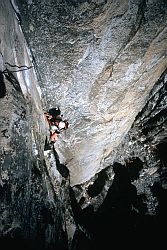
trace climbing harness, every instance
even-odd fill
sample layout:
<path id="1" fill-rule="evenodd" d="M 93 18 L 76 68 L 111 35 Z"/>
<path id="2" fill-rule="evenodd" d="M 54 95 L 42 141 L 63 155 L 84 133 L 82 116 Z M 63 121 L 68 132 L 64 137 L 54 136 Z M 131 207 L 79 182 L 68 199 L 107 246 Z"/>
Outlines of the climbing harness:
<path id="1" fill-rule="evenodd" d="M 62 131 L 67 129 L 69 125 L 68 121 L 66 119 L 64 120 L 62 119 L 63 115 L 61 115 L 61 112 L 59 107 L 55 107 L 57 108 L 53 108 L 46 112 L 44 112 L 44 114 L 49 125 L 50 136 L 50 140 L 51 142 L 55 142 L 57 141 L 58 133 L 59 135 Z"/>

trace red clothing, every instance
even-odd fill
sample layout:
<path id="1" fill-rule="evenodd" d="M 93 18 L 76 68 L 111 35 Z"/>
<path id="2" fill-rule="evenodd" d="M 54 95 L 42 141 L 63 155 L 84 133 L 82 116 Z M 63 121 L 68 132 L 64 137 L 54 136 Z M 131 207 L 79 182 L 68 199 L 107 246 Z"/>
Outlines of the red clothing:
<path id="1" fill-rule="evenodd" d="M 58 135 L 55 131 L 54 133 L 50 135 L 50 137 L 51 141 L 56 142 L 57 141 L 57 137 Z"/>

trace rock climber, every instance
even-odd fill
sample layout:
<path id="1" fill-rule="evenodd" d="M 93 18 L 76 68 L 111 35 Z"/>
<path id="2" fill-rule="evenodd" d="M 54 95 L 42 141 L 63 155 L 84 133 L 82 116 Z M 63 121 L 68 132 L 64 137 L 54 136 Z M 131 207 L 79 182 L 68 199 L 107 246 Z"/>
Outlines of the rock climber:
<path id="1" fill-rule="evenodd" d="M 47 119 L 47 120 L 52 121 L 59 119 L 62 120 L 62 117 L 61 112 L 59 107 L 57 107 L 53 108 L 48 110 L 50 111 L 46 112 L 45 111 L 45 115 Z"/>
<path id="2" fill-rule="evenodd" d="M 51 142 L 55 142 L 57 141 L 57 137 L 62 131 L 67 129 L 69 125 L 68 121 L 65 119 L 66 120 L 62 120 L 63 115 L 61 115 L 61 111 L 60 111 L 59 107 L 58 107 L 50 109 L 48 112 L 45 112 L 45 115 L 49 125 L 50 134 L 50 138 Z"/>

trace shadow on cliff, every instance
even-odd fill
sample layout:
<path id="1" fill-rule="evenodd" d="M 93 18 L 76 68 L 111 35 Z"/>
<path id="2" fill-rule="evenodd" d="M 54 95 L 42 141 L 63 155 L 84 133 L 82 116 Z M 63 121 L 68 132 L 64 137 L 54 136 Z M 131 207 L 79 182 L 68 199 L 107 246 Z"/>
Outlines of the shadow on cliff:
<path id="1" fill-rule="evenodd" d="M 3 72 L 1 70 L 0 73 L 0 98 L 1 98 L 5 97 L 6 93 L 6 88 L 4 80 Z"/>
<path id="2" fill-rule="evenodd" d="M 16 239 L 18 237 L 15 237 L 15 239 L 13 239 L 9 237 L 5 236 L 7 237 L 1 237 L 0 240 L 1 250 L 8 250 L 12 249 L 23 250 L 38 250 L 36 249 L 42 250 L 46 250 L 46 248 L 42 247 L 39 243 L 34 240 L 30 240 Z M 48 250 L 50 250 L 49 248 Z"/>
<path id="3" fill-rule="evenodd" d="M 130 175 L 129 170 L 119 163 L 114 163 L 113 168 L 115 175 L 113 182 L 102 205 L 99 208 L 97 212 L 94 212 L 93 207 L 89 206 L 85 209 L 81 209 L 76 200 L 72 188 L 70 191 L 71 202 L 76 222 L 77 223 L 85 227 L 91 233 L 92 237 L 90 241 L 87 240 L 87 245 L 82 248 L 80 243 L 78 246 L 76 238 L 72 250 L 83 250 L 112 249 L 113 247 L 116 249 L 122 249 L 122 247 L 130 249 L 140 249 L 144 248 L 153 249 L 164 249 L 163 247 L 165 243 L 165 237 L 162 225 L 166 223 L 162 220 L 166 219 L 166 208 L 165 201 L 167 197 L 165 191 L 161 189 L 158 184 L 154 189 L 154 193 L 157 198 L 158 196 L 159 207 L 155 216 L 147 215 L 147 207 L 144 201 L 144 197 L 137 195 L 137 191 L 135 186 L 131 184 L 131 178 L 134 179 L 134 176 Z M 78 239 L 78 242 L 84 239 Z"/>
<path id="4" fill-rule="evenodd" d="M 55 158 L 56 164 L 57 169 L 62 176 L 62 177 L 67 178 L 69 175 L 69 171 L 67 167 L 63 164 L 60 163 L 59 156 L 56 151 L 54 145 L 49 143 L 48 140 L 47 136 L 45 140 L 44 151 L 51 150 L 52 150 L 53 153 Z"/>
<path id="5" fill-rule="evenodd" d="M 56 151 L 54 145 L 53 147 L 53 151 L 56 162 L 56 165 L 57 169 L 62 176 L 62 177 L 67 178 L 69 175 L 69 171 L 67 167 L 63 164 L 60 163 L 59 157 Z"/>

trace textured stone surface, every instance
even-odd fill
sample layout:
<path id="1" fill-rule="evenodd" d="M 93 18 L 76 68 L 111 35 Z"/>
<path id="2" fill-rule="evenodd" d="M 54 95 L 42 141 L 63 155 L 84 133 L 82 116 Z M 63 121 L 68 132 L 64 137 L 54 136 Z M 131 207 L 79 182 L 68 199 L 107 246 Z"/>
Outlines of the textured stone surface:
<path id="1" fill-rule="evenodd" d="M 167 36 L 166 19 L 166 2 L 162 0 L 158 1 L 151 0 L 147 1 L 142 0 L 134 1 L 115 1 L 111 0 L 105 1 L 46 1 L 41 1 L 21 1 L 21 10 L 25 32 L 39 68 L 42 91 L 45 101 L 43 105 L 47 108 L 59 105 L 64 114 L 69 120 L 70 126 L 66 134 L 62 136 L 56 146 L 61 162 L 67 164 L 70 171 L 71 181 L 71 186 L 85 182 L 114 161 L 114 152 L 130 128 L 137 114 L 142 108 L 151 89 L 166 67 Z M 110 158 L 110 163 L 106 159 Z"/>
<path id="2" fill-rule="evenodd" d="M 166 132 L 166 38 L 165 34 L 166 8 L 165 1 L 80 1 L 28 1 L 18 1 L 22 4 L 21 13 L 28 11 L 25 16 L 21 15 L 25 33 L 35 57 L 29 53 L 24 37 L 18 24 L 21 20 L 7 0 L 0 4 L 1 16 L 1 26 L 0 30 L 1 44 L 0 70 L 9 69 L 8 73 L 14 68 L 4 63 L 26 65 L 37 64 L 41 77 L 42 97 L 36 80 L 36 75 L 33 69 L 14 74 L 15 78 L 0 74 L 0 108 L 1 123 L 0 132 L 1 159 L 0 186 L 1 197 L 0 238 L 1 242 L 5 242 L 7 249 L 9 241 L 18 249 L 54 249 L 89 250 L 104 249 L 109 245 L 122 250 L 122 241 L 125 248 L 132 249 L 138 245 L 140 249 L 144 247 L 151 249 L 163 249 L 166 244 L 166 237 L 164 229 L 166 221 L 166 189 L 167 185 Z M 44 121 L 42 106 L 48 108 L 59 104 L 63 113 L 69 118 L 71 126 L 55 146 L 55 150 L 44 150 L 44 144 L 48 130 Z M 131 243 L 131 239 L 135 239 L 135 245 Z M 121 164 L 113 165 L 114 161 Z M 73 188 L 69 188 L 70 183 Z"/>
<path id="3" fill-rule="evenodd" d="M 151 92 L 144 107 L 137 116 L 130 130 L 116 151 L 115 163 L 111 166 L 103 170 L 86 183 L 81 185 L 77 185 L 73 188 L 74 194 L 72 200 L 73 210 L 75 211 L 74 216 L 78 218 L 79 223 L 87 229 L 91 234 L 91 240 L 87 237 L 87 241 L 79 235 L 76 235 L 75 246 L 87 242 L 85 249 L 101 249 L 105 246 L 111 245 L 118 249 L 122 249 L 122 242 L 124 242 L 124 248 L 133 249 L 137 241 L 137 248 L 141 249 L 142 247 L 152 249 L 163 248 L 167 243 L 164 230 L 167 218 L 166 210 L 167 206 L 166 200 L 167 190 L 167 151 L 166 147 L 167 141 L 167 111 L 166 102 L 167 92 L 166 70 L 156 83 Z"/>
<path id="4" fill-rule="evenodd" d="M 69 175 L 68 170 L 55 159 L 54 151 L 50 150 L 44 151 L 45 138 L 49 135 L 48 128 L 45 123 L 41 101 L 40 91 L 34 67 L 24 71 L 25 67 L 18 68 L 21 66 L 32 66 L 32 58 L 28 47 L 17 18 L 10 1 L 1 1 L 0 4 L 0 70 L 0 121 L 1 119 L 0 128 L 0 245 L 7 249 L 29 249 L 67 249 L 70 244 L 76 226 L 70 209 L 68 189 L 69 189 Z"/>

